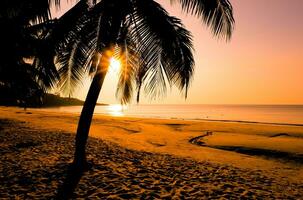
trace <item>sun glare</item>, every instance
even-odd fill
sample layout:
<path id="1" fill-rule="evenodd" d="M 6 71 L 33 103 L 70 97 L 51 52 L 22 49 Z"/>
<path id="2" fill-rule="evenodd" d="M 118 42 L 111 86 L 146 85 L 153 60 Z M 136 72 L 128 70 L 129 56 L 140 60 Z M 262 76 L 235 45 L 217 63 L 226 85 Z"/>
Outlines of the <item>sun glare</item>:
<path id="1" fill-rule="evenodd" d="M 110 60 L 110 68 L 109 69 L 114 72 L 119 72 L 119 71 L 121 67 L 121 62 L 117 59 L 112 57 Z"/>
<path id="2" fill-rule="evenodd" d="M 114 104 L 107 106 L 107 108 L 106 109 L 108 113 L 109 114 L 113 116 L 122 116 L 124 115 L 123 112 L 126 108 L 127 110 L 127 106 L 125 106 L 118 104 Z"/>

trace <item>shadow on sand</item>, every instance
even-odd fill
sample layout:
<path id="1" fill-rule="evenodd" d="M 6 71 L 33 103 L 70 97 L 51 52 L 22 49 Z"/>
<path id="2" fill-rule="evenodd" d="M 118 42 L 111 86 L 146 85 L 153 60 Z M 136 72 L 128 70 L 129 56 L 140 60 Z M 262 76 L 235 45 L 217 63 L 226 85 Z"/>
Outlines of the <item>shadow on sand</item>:
<path id="1" fill-rule="evenodd" d="M 303 165 L 303 154 L 288 152 L 281 151 L 275 150 L 258 148 L 239 146 L 234 146 L 212 145 L 207 145 L 203 140 L 203 138 L 213 134 L 211 131 L 206 131 L 204 134 L 190 139 L 189 142 L 192 144 L 204 147 L 213 148 L 227 151 L 231 151 L 247 155 L 263 157 L 267 159 L 272 159 L 297 165 Z M 289 136 L 288 134 L 284 133 L 280 133 L 269 137 Z"/>
<path id="2" fill-rule="evenodd" d="M 294 153 L 266 149 L 254 148 L 238 146 L 210 146 L 213 148 L 230 151 L 232 151 L 243 154 L 255 156 L 259 156 L 271 159 L 274 159 L 290 163 L 303 165 L 303 155 Z"/>
<path id="3" fill-rule="evenodd" d="M 55 199 L 61 200 L 68 199 L 72 198 L 75 190 L 79 182 L 84 173 L 84 171 L 74 167 L 75 166 L 71 165 L 67 168 L 65 175 L 65 178 L 62 185 L 59 185 L 57 194 Z"/>

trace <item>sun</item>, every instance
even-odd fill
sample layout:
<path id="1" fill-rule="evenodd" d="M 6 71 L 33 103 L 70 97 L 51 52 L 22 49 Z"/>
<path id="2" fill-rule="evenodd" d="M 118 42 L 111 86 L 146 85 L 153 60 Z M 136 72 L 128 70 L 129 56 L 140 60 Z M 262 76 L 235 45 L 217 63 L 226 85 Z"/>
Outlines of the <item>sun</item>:
<path id="1" fill-rule="evenodd" d="M 109 69 L 114 72 L 119 72 L 119 71 L 121 67 L 121 62 L 117 59 L 112 57 L 111 59 L 110 57 L 110 65 Z"/>

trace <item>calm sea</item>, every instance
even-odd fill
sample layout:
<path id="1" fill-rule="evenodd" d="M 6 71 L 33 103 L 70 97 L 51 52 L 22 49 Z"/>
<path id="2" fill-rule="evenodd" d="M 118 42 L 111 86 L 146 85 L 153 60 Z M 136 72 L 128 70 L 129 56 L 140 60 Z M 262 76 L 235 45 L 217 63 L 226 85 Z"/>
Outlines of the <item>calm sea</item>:
<path id="1" fill-rule="evenodd" d="M 102 115 L 121 116 L 141 117 L 152 118 L 160 118 L 194 120 L 217 120 L 240 121 L 259 122 L 274 123 L 297 124 L 303 124 L 303 105 L 135 105 L 124 107 L 120 105 L 109 105 L 105 106 L 96 106 L 95 115 L 102 114 Z M 47 108 L 46 110 L 51 110 L 64 112 L 79 113 L 81 112 L 82 106 L 72 106 L 68 107 Z"/>

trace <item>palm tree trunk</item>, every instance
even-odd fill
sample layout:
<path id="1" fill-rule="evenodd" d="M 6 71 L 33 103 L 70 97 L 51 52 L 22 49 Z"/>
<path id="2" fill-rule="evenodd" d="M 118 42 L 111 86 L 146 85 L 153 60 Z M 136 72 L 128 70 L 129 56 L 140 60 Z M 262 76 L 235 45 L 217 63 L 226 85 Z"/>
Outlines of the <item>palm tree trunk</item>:
<path id="1" fill-rule="evenodd" d="M 76 168 L 83 169 L 85 168 L 87 164 L 86 157 L 86 152 L 85 150 L 92 119 L 94 111 L 97 101 L 99 95 L 106 75 L 109 64 L 109 61 L 104 59 L 109 59 L 107 58 L 103 58 L 106 56 L 102 56 L 100 63 L 101 63 L 101 65 L 98 69 L 95 75 L 91 84 L 85 101 L 82 110 L 78 124 L 78 126 L 76 136 L 76 148 L 74 156 L 74 160 L 73 164 L 74 164 Z"/>

